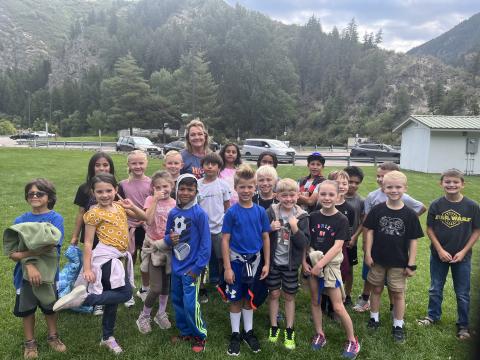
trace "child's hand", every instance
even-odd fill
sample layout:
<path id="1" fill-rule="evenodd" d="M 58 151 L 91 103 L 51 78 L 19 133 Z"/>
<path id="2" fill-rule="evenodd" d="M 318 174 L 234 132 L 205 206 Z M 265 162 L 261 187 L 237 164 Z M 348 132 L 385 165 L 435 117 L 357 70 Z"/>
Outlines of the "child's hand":
<path id="1" fill-rule="evenodd" d="M 127 198 L 126 199 L 122 199 L 118 201 L 121 206 L 125 209 L 131 210 L 135 206 L 131 200 Z"/>
<path id="2" fill-rule="evenodd" d="M 224 278 L 226 283 L 231 285 L 233 284 L 235 280 L 235 276 L 233 270 L 231 269 L 227 269 L 226 271 L 225 269 Z"/>
<path id="3" fill-rule="evenodd" d="M 371 256 L 369 256 L 365 255 L 365 264 L 370 268 L 372 268 L 374 266 L 374 262 Z"/>
<path id="4" fill-rule="evenodd" d="M 449 253 L 443 249 L 440 250 L 442 251 L 437 251 L 440 259 L 443 262 L 452 262 L 453 259 L 450 253 Z"/>
<path id="5" fill-rule="evenodd" d="M 265 279 L 268 275 L 269 271 L 269 267 L 266 265 L 265 264 L 262 268 L 262 271 L 260 276 L 260 280 L 261 280 Z"/>
<path id="6" fill-rule="evenodd" d="M 349 242 L 348 241 L 346 245 L 347 247 L 348 248 L 352 248 L 356 245 L 357 241 L 357 237 L 356 236 L 352 236 Z"/>
<path id="7" fill-rule="evenodd" d="M 451 263 L 457 263 L 463 261 L 464 257 L 465 257 L 465 253 L 462 251 L 459 252 L 455 254 L 450 262 Z"/>
<path id="8" fill-rule="evenodd" d="M 305 260 L 302 264 L 302 268 L 303 268 L 302 270 L 304 275 L 310 275 L 312 270 L 312 268 Z"/>
<path id="9" fill-rule="evenodd" d="M 405 267 L 404 273 L 407 277 L 411 277 L 415 275 L 416 272 L 412 270 L 407 267 L 406 269 Z"/>
<path id="10" fill-rule="evenodd" d="M 281 224 L 279 220 L 275 220 L 271 222 L 271 230 L 273 231 L 277 231 L 281 228 Z"/>
<path id="11" fill-rule="evenodd" d="M 94 273 L 90 270 L 88 270 L 83 272 L 83 276 L 86 281 L 90 283 L 94 283 L 96 278 Z"/>
<path id="12" fill-rule="evenodd" d="M 153 195 L 154 199 L 158 201 L 158 200 L 162 200 L 166 199 L 169 195 L 168 191 L 166 190 L 160 190 L 154 189 L 154 193 Z"/>
<path id="13" fill-rule="evenodd" d="M 193 273 L 190 269 L 187 273 L 187 275 L 191 277 L 195 282 L 197 278 L 197 274 Z"/>
<path id="14" fill-rule="evenodd" d="M 175 233 L 172 229 L 170 232 L 170 239 L 172 243 L 174 246 L 178 244 L 179 242 L 179 238 L 180 238 L 179 234 Z"/>
<path id="15" fill-rule="evenodd" d="M 42 280 L 41 275 L 37 268 L 32 264 L 26 264 L 27 273 L 28 277 L 28 281 L 29 281 L 31 285 L 36 287 L 40 286 Z"/>
<path id="16" fill-rule="evenodd" d="M 288 218 L 288 222 L 292 231 L 292 233 L 294 233 L 298 232 L 298 220 L 295 216 L 291 216 Z"/>
<path id="17" fill-rule="evenodd" d="M 321 261 L 320 261 L 312 268 L 311 269 L 311 273 L 312 275 L 319 276 L 321 269 L 322 271 L 323 266 L 321 266 Z"/>

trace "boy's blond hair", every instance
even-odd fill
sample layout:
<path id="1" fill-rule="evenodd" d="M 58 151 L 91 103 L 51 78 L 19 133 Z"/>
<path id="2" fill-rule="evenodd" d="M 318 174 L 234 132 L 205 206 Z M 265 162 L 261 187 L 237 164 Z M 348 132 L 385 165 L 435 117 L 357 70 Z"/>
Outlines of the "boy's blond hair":
<path id="1" fill-rule="evenodd" d="M 337 180 L 340 178 L 346 179 L 348 182 L 350 178 L 347 172 L 343 170 L 336 170 L 329 173 L 327 178 L 329 179 L 327 180 Z"/>
<path id="2" fill-rule="evenodd" d="M 167 152 L 164 157 L 165 161 L 169 158 L 176 156 L 180 156 L 181 158 L 181 156 L 180 152 L 179 152 L 175 150 L 171 150 Z M 182 161 L 183 163 L 183 160 Z"/>
<path id="3" fill-rule="evenodd" d="M 283 178 L 277 182 L 276 189 L 276 193 L 291 192 L 298 192 L 299 188 L 298 184 L 295 180 L 288 178 Z"/>
<path id="4" fill-rule="evenodd" d="M 257 169 L 255 174 L 258 179 L 258 176 L 269 176 L 273 178 L 275 181 L 278 177 L 278 175 L 276 169 L 272 166 L 266 165 L 262 165 L 264 166 L 261 166 Z"/>
<path id="5" fill-rule="evenodd" d="M 407 183 L 407 178 L 405 174 L 399 171 L 391 171 L 384 175 L 383 182 L 384 185 L 386 181 L 393 180 L 399 180 L 403 181 L 403 182 L 406 187 Z"/>
<path id="6" fill-rule="evenodd" d="M 235 188 L 238 184 L 240 180 L 250 180 L 255 179 L 255 173 L 251 167 L 247 164 L 243 164 L 236 170 L 234 178 L 234 186 Z"/>
<path id="7" fill-rule="evenodd" d="M 464 176 L 463 172 L 457 169 L 453 168 L 452 168 L 443 172 L 441 175 L 440 181 L 444 181 L 442 180 L 446 177 L 451 177 L 460 179 L 463 184 L 464 182 Z"/>

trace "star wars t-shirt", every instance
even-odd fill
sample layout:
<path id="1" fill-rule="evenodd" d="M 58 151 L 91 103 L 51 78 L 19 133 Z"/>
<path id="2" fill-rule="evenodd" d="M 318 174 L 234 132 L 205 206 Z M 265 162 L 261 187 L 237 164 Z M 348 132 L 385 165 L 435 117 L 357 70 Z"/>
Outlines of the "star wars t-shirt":
<path id="1" fill-rule="evenodd" d="M 405 267 L 408 263 L 409 250 L 410 240 L 420 238 L 424 236 L 419 220 L 415 212 L 405 205 L 399 210 L 390 209 L 384 202 L 373 207 L 368 214 L 363 226 L 368 229 L 374 230 L 371 254 L 374 262 L 385 267 Z"/>
<path id="2" fill-rule="evenodd" d="M 480 227 L 480 210 L 479 205 L 465 196 L 460 202 L 450 202 L 444 196 L 432 202 L 428 211 L 427 222 L 427 226 L 432 228 L 442 247 L 453 256 L 465 247 L 471 235 L 473 230 Z M 437 250 L 431 245 L 432 254 L 438 256 Z M 471 249 L 466 256 L 471 257 Z"/>

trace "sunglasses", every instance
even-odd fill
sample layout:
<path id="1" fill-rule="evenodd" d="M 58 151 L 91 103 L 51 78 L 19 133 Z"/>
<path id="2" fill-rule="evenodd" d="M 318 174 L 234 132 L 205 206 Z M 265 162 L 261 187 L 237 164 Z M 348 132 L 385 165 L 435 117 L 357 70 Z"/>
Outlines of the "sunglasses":
<path id="1" fill-rule="evenodd" d="M 35 197 L 40 198 L 47 195 L 47 193 L 43 191 L 31 191 L 33 192 L 28 192 L 27 197 L 27 198 L 31 199 Z"/>

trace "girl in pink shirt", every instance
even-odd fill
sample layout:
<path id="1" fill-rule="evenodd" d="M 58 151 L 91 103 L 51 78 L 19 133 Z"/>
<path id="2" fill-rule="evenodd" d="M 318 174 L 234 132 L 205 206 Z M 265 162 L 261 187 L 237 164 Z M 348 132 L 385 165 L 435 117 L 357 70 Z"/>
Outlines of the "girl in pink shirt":
<path id="1" fill-rule="evenodd" d="M 219 177 L 227 182 L 231 191 L 230 206 L 231 206 L 238 202 L 238 195 L 234 188 L 234 178 L 236 171 L 237 167 L 242 163 L 241 157 L 240 150 L 237 144 L 233 143 L 228 143 L 220 150 L 220 155 L 223 161 L 223 167 L 220 172 Z"/>
<path id="2" fill-rule="evenodd" d="M 147 215 L 146 234 L 144 244 L 142 250 L 142 258 L 141 271 L 148 271 L 150 282 L 150 287 L 144 303 L 144 307 L 136 322 L 140 332 L 144 334 L 151 332 L 151 314 L 152 308 L 158 298 L 159 301 L 159 308 L 154 320 L 161 329 L 167 329 L 172 326 L 165 311 L 168 299 L 168 295 L 170 288 L 170 277 L 171 267 L 170 248 L 164 243 L 164 238 L 168 214 L 172 208 L 176 207 L 176 201 L 170 196 L 173 186 L 173 180 L 167 171 L 157 171 L 152 177 L 153 196 L 148 196 L 145 202 L 144 207 Z"/>

